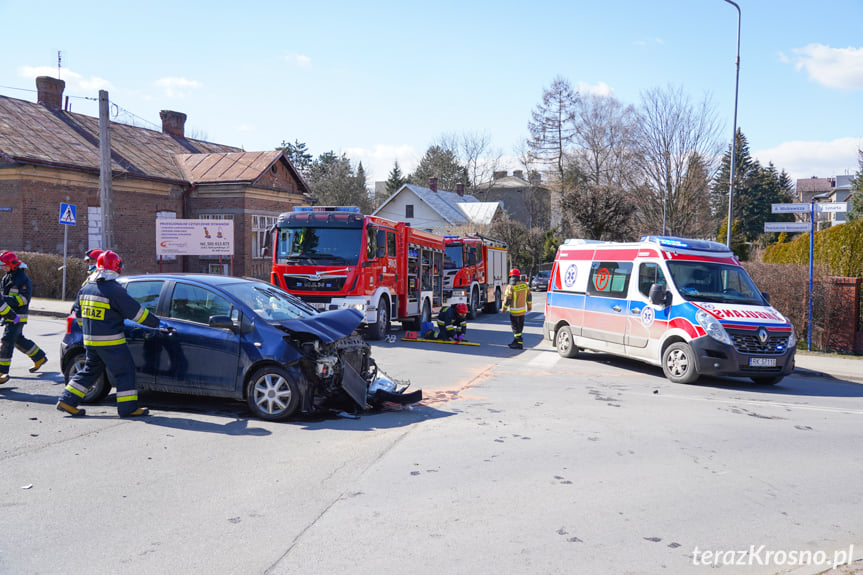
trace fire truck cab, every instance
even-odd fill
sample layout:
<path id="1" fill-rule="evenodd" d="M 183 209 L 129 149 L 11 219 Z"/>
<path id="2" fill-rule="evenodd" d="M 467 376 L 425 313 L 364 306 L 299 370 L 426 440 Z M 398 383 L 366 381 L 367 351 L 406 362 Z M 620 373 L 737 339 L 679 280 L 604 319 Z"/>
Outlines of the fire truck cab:
<path id="1" fill-rule="evenodd" d="M 316 206 L 312 207 L 295 207 L 294 211 L 281 214 L 270 233 L 275 236 L 267 243 L 273 250 L 272 283 L 299 297 L 320 311 L 355 307 L 364 314 L 368 338 L 381 340 L 388 332 L 391 320 L 395 319 L 416 328 L 424 321 L 430 321 L 443 305 L 443 237 L 409 227 L 405 224 L 362 214 L 357 207 Z"/>

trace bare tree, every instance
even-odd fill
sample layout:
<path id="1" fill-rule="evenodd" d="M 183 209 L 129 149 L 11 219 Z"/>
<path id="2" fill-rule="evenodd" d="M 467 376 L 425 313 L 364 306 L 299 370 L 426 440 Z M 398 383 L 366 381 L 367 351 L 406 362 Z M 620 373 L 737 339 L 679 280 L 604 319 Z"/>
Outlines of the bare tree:
<path id="1" fill-rule="evenodd" d="M 709 216 L 709 210 L 702 212 L 700 208 L 710 206 L 708 183 L 712 176 L 720 150 L 717 121 L 708 97 L 695 107 L 680 88 L 668 87 L 664 89 L 654 89 L 643 92 L 636 140 L 638 144 L 633 158 L 638 169 L 639 186 L 637 190 L 638 216 L 644 232 L 697 236 L 701 228 L 694 223 Z"/>
<path id="2" fill-rule="evenodd" d="M 550 228 L 549 208 L 546 191 L 540 191 L 540 175 L 538 162 L 527 142 L 521 142 L 514 150 L 520 166 L 527 176 L 528 186 L 525 190 L 523 196 L 528 218 L 527 224 L 528 228 L 538 227 L 546 229 Z"/>
<path id="3" fill-rule="evenodd" d="M 581 237 L 588 239 L 611 241 L 630 241 L 635 239 L 633 229 L 633 214 L 637 208 L 632 196 L 614 186 L 597 184 L 593 182 L 583 180 L 565 193 L 562 199 L 562 206 L 570 216 Z"/>
<path id="4" fill-rule="evenodd" d="M 481 184 L 493 181 L 492 175 L 501 164 L 502 152 L 491 148 L 491 139 L 488 133 L 465 132 L 459 135 L 451 133 L 445 133 L 441 135 L 435 145 L 445 150 L 449 150 L 458 157 L 460 162 L 467 170 L 467 183 L 472 193 L 476 192 Z M 484 189 L 486 194 L 490 189 Z"/>
<path id="5" fill-rule="evenodd" d="M 587 180 L 595 184 L 623 186 L 632 183 L 632 156 L 635 145 L 635 130 L 637 122 L 637 115 L 633 106 L 626 106 L 611 96 L 587 95 L 581 97 L 576 108 L 576 142 L 577 148 L 571 157 Z"/>

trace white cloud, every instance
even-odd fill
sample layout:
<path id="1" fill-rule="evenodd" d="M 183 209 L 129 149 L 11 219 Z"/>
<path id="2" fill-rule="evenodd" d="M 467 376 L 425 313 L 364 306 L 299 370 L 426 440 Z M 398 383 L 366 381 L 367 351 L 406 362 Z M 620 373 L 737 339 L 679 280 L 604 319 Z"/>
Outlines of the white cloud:
<path id="1" fill-rule="evenodd" d="M 767 166 L 771 160 L 778 171 L 785 170 L 793 180 L 809 178 L 814 176 L 821 177 L 831 177 L 836 175 L 853 174 L 858 170 L 858 149 L 863 147 L 863 140 L 849 137 L 826 142 L 816 141 L 793 141 L 785 142 L 774 148 L 752 152 L 752 156 L 760 162 L 762 166 Z"/>
<path id="2" fill-rule="evenodd" d="M 379 144 L 370 149 L 357 147 L 353 148 L 344 148 L 342 151 L 351 161 L 355 168 L 361 161 L 367 177 L 367 184 L 372 188 L 375 181 L 382 181 L 387 179 L 395 161 L 398 161 L 401 172 L 405 176 L 414 170 L 418 164 L 421 156 L 411 145 L 387 145 Z"/>
<path id="3" fill-rule="evenodd" d="M 794 62 L 797 70 L 805 69 L 810 79 L 827 87 L 845 90 L 863 90 L 863 48 L 833 48 L 819 44 L 811 44 L 793 51 L 796 55 Z"/>
<path id="4" fill-rule="evenodd" d="M 108 80 L 96 77 L 86 78 L 75 72 L 70 69 L 60 68 L 60 77 L 65 83 L 64 93 L 71 95 L 81 95 L 86 94 L 97 95 L 99 90 L 105 90 L 110 91 L 114 89 Z M 20 77 L 34 79 L 34 88 L 35 86 L 35 78 L 39 76 L 48 76 L 56 78 L 58 72 L 57 68 L 47 66 L 37 67 L 23 66 L 18 69 L 18 73 Z"/>
<path id="5" fill-rule="evenodd" d="M 600 81 L 593 85 L 582 82 L 578 82 L 576 89 L 581 94 L 588 94 L 603 97 L 608 97 L 613 95 L 613 89 L 604 82 Z"/>
<path id="6" fill-rule="evenodd" d="M 312 64 L 310 57 L 304 55 L 298 54 L 288 54 L 285 56 L 285 60 L 300 67 L 305 68 L 310 68 Z"/>
<path id="7" fill-rule="evenodd" d="M 200 82 L 178 77 L 166 77 L 157 80 L 154 84 L 158 87 L 163 89 L 165 96 L 169 98 L 183 98 L 188 94 L 190 89 L 197 89 L 203 86 Z"/>

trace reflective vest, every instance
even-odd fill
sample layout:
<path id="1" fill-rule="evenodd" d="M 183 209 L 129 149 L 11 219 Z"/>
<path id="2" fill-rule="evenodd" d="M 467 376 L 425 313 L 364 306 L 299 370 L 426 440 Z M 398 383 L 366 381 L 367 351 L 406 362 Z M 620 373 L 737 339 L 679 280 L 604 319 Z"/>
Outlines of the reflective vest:
<path id="1" fill-rule="evenodd" d="M 529 286 L 525 283 L 520 281 L 514 285 L 508 285 L 504 297 L 504 310 L 509 308 L 511 315 L 523 315 L 531 308 L 531 295 Z"/>
<path id="2" fill-rule="evenodd" d="M 83 342 L 86 347 L 99 346 L 97 347 L 124 345 L 126 343 L 123 320 L 128 319 L 150 327 L 158 327 L 159 319 L 127 294 L 124 288 L 114 280 L 103 278 L 97 273 L 92 275 L 79 292 L 75 307 L 76 314 L 83 319 Z"/>

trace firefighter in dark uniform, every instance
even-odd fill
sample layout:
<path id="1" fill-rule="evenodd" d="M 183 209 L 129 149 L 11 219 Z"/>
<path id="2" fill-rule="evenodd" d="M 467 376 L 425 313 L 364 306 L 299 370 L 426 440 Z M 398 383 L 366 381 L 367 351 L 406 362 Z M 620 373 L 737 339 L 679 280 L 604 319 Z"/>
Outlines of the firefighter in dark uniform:
<path id="1" fill-rule="evenodd" d="M 105 251 L 98 257 L 97 270 L 89 278 L 78 294 L 75 308 L 83 319 L 83 340 L 85 348 L 85 362 L 83 368 L 70 379 L 57 404 L 57 409 L 75 416 L 83 416 L 86 410 L 76 407 L 98 377 L 107 369 L 116 388 L 117 408 L 120 417 L 146 416 L 150 410 L 138 406 L 134 361 L 126 343 L 123 320 L 128 319 L 153 328 L 158 327 L 159 319 L 126 293 L 125 289 L 116 281 L 122 266 L 122 259 L 113 251 Z"/>
<path id="2" fill-rule="evenodd" d="M 23 336 L 23 329 L 28 320 L 29 305 L 32 294 L 32 282 L 24 270 L 26 267 L 12 251 L 5 251 L 0 254 L 0 268 L 5 274 L 0 282 L 0 316 L 4 325 L 3 335 L 0 339 L 0 384 L 7 382 L 10 378 L 9 373 L 13 352 L 16 348 L 30 357 L 34 364 L 29 371 L 36 372 L 47 362 L 46 354 L 32 341 Z"/>
<path id="3" fill-rule="evenodd" d="M 438 339 L 446 341 L 452 340 L 463 341 L 466 334 L 467 323 L 466 318 L 468 311 L 467 304 L 461 303 L 445 307 L 438 313 L 436 335 Z"/>
<path id="4" fill-rule="evenodd" d="M 514 336 L 513 341 L 507 346 L 513 349 L 523 349 L 523 339 L 522 335 L 524 324 L 525 315 L 528 311 L 532 311 L 532 297 L 530 289 L 528 285 L 520 279 L 520 271 L 514 267 L 509 273 L 509 284 L 506 289 L 504 297 L 503 308 L 503 312 L 510 311 L 510 318 L 511 326 Z"/>

